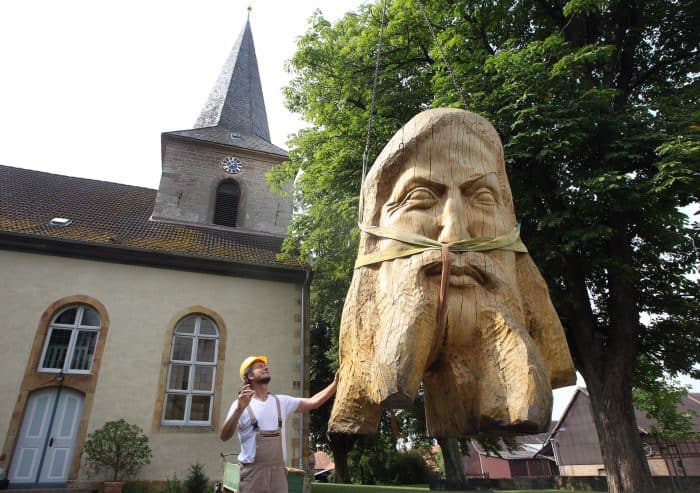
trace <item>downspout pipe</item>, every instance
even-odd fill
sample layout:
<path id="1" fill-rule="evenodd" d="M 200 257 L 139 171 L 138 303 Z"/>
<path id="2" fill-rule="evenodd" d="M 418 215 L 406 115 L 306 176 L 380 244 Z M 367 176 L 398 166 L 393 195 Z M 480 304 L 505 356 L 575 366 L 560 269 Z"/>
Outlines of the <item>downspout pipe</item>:
<path id="1" fill-rule="evenodd" d="M 301 303 L 300 340 L 300 387 L 301 397 L 305 397 L 305 379 L 306 375 L 305 366 L 305 341 L 306 333 L 305 333 L 307 313 L 306 307 L 307 301 L 307 292 L 310 288 L 311 276 L 311 269 L 306 269 L 305 278 L 301 288 Z M 299 439 L 300 448 L 298 469 L 303 469 L 304 463 L 303 451 L 304 449 L 304 435 L 305 417 L 302 415 Z"/>

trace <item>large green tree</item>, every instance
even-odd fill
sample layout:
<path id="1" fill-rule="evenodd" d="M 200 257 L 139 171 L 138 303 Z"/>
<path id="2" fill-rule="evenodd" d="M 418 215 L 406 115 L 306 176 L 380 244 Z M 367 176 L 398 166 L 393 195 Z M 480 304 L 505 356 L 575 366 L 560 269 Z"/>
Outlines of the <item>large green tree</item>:
<path id="1" fill-rule="evenodd" d="M 652 492 L 652 484 L 635 425 L 632 400 L 633 381 L 646 379 L 648 365 L 672 373 L 692 373 L 700 350 L 700 309 L 698 284 L 685 276 L 698 268 L 700 232 L 678 209 L 698 201 L 700 148 L 699 72 L 700 6 L 697 2 L 649 0 L 496 1 L 424 0 L 426 17 L 438 40 L 437 45 L 416 0 L 388 1 L 370 153 L 372 160 L 388 137 L 418 111 L 434 105 L 464 106 L 489 118 L 502 135 L 522 236 L 547 280 L 565 329 L 574 360 L 588 386 L 611 491 Z M 356 214 L 365 134 L 369 123 L 375 47 L 382 17 L 381 0 L 330 24 L 317 12 L 288 67 L 294 78 L 286 92 L 289 107 L 303 116 L 310 126 L 291 139 L 290 161 L 272 172 L 273 183 L 295 178 L 301 213 L 292 220 L 290 245 L 315 266 L 311 316 L 337 341 L 338 321 L 357 243 Z M 646 365 L 634 366 L 642 355 Z"/>
<path id="2" fill-rule="evenodd" d="M 311 286 L 311 315 L 312 337 L 327 338 L 312 353 L 312 390 L 321 388 L 323 380 L 315 382 L 314 378 L 336 366 L 338 329 L 345 296 L 350 282 L 358 238 L 357 221 L 358 194 L 362 172 L 362 158 L 366 136 L 374 70 L 373 52 L 376 48 L 381 22 L 380 9 L 367 7 L 356 13 L 349 13 L 333 26 L 318 12 L 311 18 L 309 31 L 299 39 L 297 52 L 288 65 L 295 78 L 286 90 L 287 105 L 310 122 L 310 128 L 299 131 L 290 142 L 290 160 L 272 171 L 270 179 L 281 187 L 293 178 L 300 212 L 294 216 L 290 230 L 291 236 L 287 246 L 313 265 L 314 280 Z M 400 25 L 392 23 L 384 34 L 383 66 L 377 92 L 378 114 L 374 117 L 371 155 L 375 156 L 396 127 L 411 117 L 432 97 L 430 44 L 428 31 L 419 32 L 419 39 L 412 33 L 414 18 Z M 311 437 L 314 444 L 331 447 L 336 467 L 336 478 L 340 483 L 349 481 L 348 455 L 354 442 L 352 437 L 325 434 L 329 408 L 312 414 Z M 398 83 L 404 87 L 400 92 L 395 89 Z"/>

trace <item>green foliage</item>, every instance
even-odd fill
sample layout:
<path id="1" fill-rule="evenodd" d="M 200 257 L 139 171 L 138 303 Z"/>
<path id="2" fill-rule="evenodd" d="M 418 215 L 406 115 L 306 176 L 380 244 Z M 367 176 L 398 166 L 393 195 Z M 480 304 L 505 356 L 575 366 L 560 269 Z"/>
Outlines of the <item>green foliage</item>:
<path id="1" fill-rule="evenodd" d="M 188 473 L 183 483 L 185 493 L 206 493 L 207 489 L 209 486 L 209 480 L 204 471 L 206 467 L 202 464 L 196 463 L 190 466 Z"/>
<path id="2" fill-rule="evenodd" d="M 125 485 L 122 490 L 122 493 L 146 493 L 146 491 L 143 486 L 137 483 L 132 483 L 130 482 Z"/>
<path id="3" fill-rule="evenodd" d="M 183 493 L 184 489 L 181 481 L 178 479 L 177 474 L 173 474 L 172 478 L 168 477 L 166 480 L 164 487 L 161 493 Z"/>
<path id="4" fill-rule="evenodd" d="M 414 451 L 401 452 L 397 451 L 389 456 L 386 467 L 388 477 L 393 484 L 414 484 L 427 482 L 430 472 L 424 458 L 419 452 Z"/>
<path id="5" fill-rule="evenodd" d="M 699 374 L 694 368 L 700 349 L 700 285 L 686 276 L 700 265 L 700 228 L 678 210 L 700 200 L 700 82 L 699 77 L 700 11 L 692 2 L 577 0 L 567 2 L 424 0 L 426 11 L 470 109 L 489 118 L 502 135 L 512 190 L 524 240 L 545 277 L 563 323 L 577 368 L 584 374 L 593 403 L 616 390 L 630 407 L 632 375 L 637 383 L 655 376 L 634 367 L 640 353 L 654 366 L 672 374 Z M 316 12 L 288 65 L 293 80 L 285 91 L 288 106 L 311 124 L 290 139 L 290 161 L 270 172 L 270 181 L 280 187 L 296 178 L 294 190 L 299 212 L 293 219 L 286 250 L 298 253 L 315 268 L 311 297 L 311 324 L 315 347 L 329 348 L 312 356 L 312 391 L 327 382 L 336 362 L 339 321 L 357 247 L 357 206 L 374 66 L 373 54 L 381 17 L 378 2 L 364 6 L 332 24 Z M 370 151 L 370 163 L 390 136 L 413 115 L 430 106 L 461 106 L 459 94 L 414 0 L 395 0 L 389 3 Z M 325 442 L 326 415 L 311 423 L 314 442 Z M 404 428 L 419 437 L 421 421 L 406 414 Z M 606 465 L 635 458 L 606 457 Z"/>
<path id="6" fill-rule="evenodd" d="M 438 449 L 434 456 L 434 461 L 439 473 L 440 478 L 446 478 L 445 470 L 446 472 L 444 457 L 442 450 L 438 448 Z"/>
<path id="7" fill-rule="evenodd" d="M 418 450 L 398 451 L 395 446 L 391 447 L 391 440 L 382 439 L 381 434 L 376 436 L 362 436 L 349 456 L 349 470 L 354 481 L 365 485 L 386 484 L 393 484 L 397 485 L 421 483 L 427 482 L 431 473 L 422 454 Z"/>
<path id="8" fill-rule="evenodd" d="M 565 4 L 562 11 L 565 17 L 570 17 L 577 14 L 589 14 L 602 9 L 607 2 L 604 0 L 571 0 Z"/>
<path id="9" fill-rule="evenodd" d="M 429 491 L 428 485 L 413 485 L 412 487 L 404 486 L 378 486 L 374 485 L 370 486 L 351 484 L 338 484 L 320 483 L 316 482 L 311 484 L 311 492 L 314 493 L 425 493 Z"/>
<path id="10" fill-rule="evenodd" d="M 378 6 L 367 6 L 332 25 L 317 12 L 311 19 L 309 31 L 299 39 L 297 52 L 288 64 L 294 78 L 285 92 L 289 109 L 303 114 L 314 126 L 295 135 L 290 142 L 290 161 L 272 170 L 269 180 L 280 188 L 295 178 L 295 195 L 300 213 L 294 216 L 286 246 L 287 251 L 297 253 L 314 268 L 314 281 L 311 288 L 311 327 L 312 347 L 326 347 L 326 351 L 312 353 L 310 373 L 312 380 L 311 391 L 320 390 L 330 379 L 337 362 L 337 336 L 343 302 L 350 280 L 359 237 L 356 225 L 362 157 L 367 128 L 374 64 L 372 53 L 375 48 L 380 16 Z M 374 118 L 371 154 L 375 155 L 397 126 L 418 111 L 430 94 L 430 75 L 429 33 L 410 28 L 418 18 L 414 12 L 392 4 L 389 15 L 398 19 L 388 25 L 385 34 L 385 52 L 391 58 L 384 58 L 377 96 L 377 113 Z M 311 433 L 313 444 L 326 443 L 325 426 L 329 417 L 326 409 L 311 415 Z M 404 89 L 400 93 L 392 89 L 398 84 Z"/>
<path id="11" fill-rule="evenodd" d="M 136 475 L 145 465 L 149 463 L 152 456 L 149 440 L 138 426 L 128 423 L 122 419 L 106 422 L 103 427 L 92 432 L 88 435 L 83 446 L 83 451 L 88 466 L 94 473 L 106 469 L 113 471 L 112 480 L 116 481 L 125 475 L 130 476 Z"/>
<path id="12" fill-rule="evenodd" d="M 390 455 L 396 451 L 396 439 L 391 435 L 388 415 L 384 413 L 381 420 L 379 433 L 375 435 L 361 435 L 357 437 L 354 448 L 348 455 L 348 470 L 353 482 L 368 485 L 388 482 L 387 464 Z"/>
<path id="13" fill-rule="evenodd" d="M 680 404 L 688 394 L 688 388 L 673 380 L 666 379 L 662 375 L 653 380 L 649 379 L 644 379 L 644 387 L 635 387 L 634 392 L 634 401 L 637 408 L 645 412 L 648 418 L 656 420 L 656 424 L 652 425 L 650 432 L 655 436 L 667 442 L 700 439 L 700 433 L 693 432 L 697 415 L 695 411 L 681 408 Z"/>

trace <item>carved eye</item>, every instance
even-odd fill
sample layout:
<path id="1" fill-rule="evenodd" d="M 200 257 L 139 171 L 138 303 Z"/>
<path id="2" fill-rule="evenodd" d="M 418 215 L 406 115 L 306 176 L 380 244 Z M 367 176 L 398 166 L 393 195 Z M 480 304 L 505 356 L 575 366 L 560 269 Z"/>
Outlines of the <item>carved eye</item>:
<path id="1" fill-rule="evenodd" d="M 474 200 L 478 203 L 484 205 L 496 205 L 496 197 L 490 189 L 486 188 L 481 188 L 476 191 L 473 195 Z"/>
<path id="2" fill-rule="evenodd" d="M 434 192 L 427 188 L 423 187 L 418 187 L 409 191 L 405 196 L 400 205 L 409 207 L 426 208 L 431 207 L 438 199 Z"/>

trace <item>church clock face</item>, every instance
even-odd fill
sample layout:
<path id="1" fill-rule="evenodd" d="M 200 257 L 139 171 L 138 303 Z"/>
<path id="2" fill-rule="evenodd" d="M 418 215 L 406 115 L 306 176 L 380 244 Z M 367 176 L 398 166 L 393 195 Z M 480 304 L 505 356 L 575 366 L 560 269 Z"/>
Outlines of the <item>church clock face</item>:
<path id="1" fill-rule="evenodd" d="M 243 171 L 242 163 L 239 158 L 229 156 L 223 159 L 221 163 L 221 166 L 224 171 L 231 174 L 237 174 Z"/>

